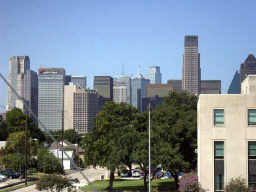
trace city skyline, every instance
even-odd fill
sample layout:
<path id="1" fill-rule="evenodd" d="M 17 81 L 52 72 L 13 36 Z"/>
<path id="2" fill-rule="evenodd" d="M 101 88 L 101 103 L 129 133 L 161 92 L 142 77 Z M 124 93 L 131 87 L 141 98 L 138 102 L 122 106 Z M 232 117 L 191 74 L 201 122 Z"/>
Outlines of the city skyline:
<path id="1" fill-rule="evenodd" d="M 190 34 L 199 36 L 199 42 L 201 61 L 202 75 L 201 79 L 220 79 L 222 83 L 222 93 L 226 93 L 235 72 L 250 53 L 256 53 L 255 29 L 251 24 L 256 14 L 253 9 L 255 2 L 244 4 L 237 2 L 233 2 L 231 7 L 229 2 L 185 2 L 151 1 L 140 1 L 118 2 L 114 1 L 102 2 L 97 1 L 91 2 L 78 1 L 74 4 L 60 1 L 28 1 L 24 2 L 17 1 L 4 1 L 0 9 L 0 18 L 4 18 L 0 25 L 0 40 L 4 46 L 0 46 L 0 55 L 1 71 L 6 78 L 8 74 L 8 61 L 11 56 L 18 55 L 28 55 L 31 60 L 31 69 L 36 71 L 41 67 L 64 67 L 68 74 L 80 74 L 88 77 L 88 87 L 92 88 L 93 76 L 100 75 L 107 75 L 116 76 L 121 73 L 123 64 L 125 74 L 135 76 L 138 66 L 142 66 L 144 76 L 149 66 L 154 65 L 160 66 L 163 76 L 163 84 L 169 79 L 179 79 L 182 75 L 182 57 L 184 36 Z M 0 105 L 7 105 L 7 88 L 2 81 L 0 85 Z M 16 13 L 22 9 L 22 16 Z M 40 17 L 47 10 L 47 15 Z M 75 13 L 71 15 L 66 13 Z"/>

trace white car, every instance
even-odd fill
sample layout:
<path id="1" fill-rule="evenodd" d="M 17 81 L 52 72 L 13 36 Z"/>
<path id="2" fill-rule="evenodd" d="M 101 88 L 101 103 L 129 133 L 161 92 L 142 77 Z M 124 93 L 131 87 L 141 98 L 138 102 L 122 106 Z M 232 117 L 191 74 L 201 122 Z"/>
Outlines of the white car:
<path id="1" fill-rule="evenodd" d="M 3 182 L 7 180 L 7 177 L 4 175 L 0 174 L 0 182 Z"/>

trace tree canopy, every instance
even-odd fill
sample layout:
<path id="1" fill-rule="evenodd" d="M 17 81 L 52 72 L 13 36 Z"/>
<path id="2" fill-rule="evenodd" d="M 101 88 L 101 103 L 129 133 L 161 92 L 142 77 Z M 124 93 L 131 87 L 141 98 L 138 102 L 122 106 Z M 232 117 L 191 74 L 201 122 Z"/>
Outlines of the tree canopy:
<path id="1" fill-rule="evenodd" d="M 112 190 L 115 169 L 116 169 L 120 166 L 122 162 L 127 164 L 131 164 L 131 155 L 133 144 L 132 144 L 134 135 L 129 133 L 133 128 L 131 124 L 137 111 L 137 110 L 129 105 L 122 103 L 118 104 L 111 102 L 107 102 L 99 113 L 96 117 L 95 124 L 90 133 L 87 134 L 83 140 L 82 145 L 85 151 L 85 164 L 87 165 L 102 166 L 107 167 L 110 171 L 110 177 L 109 190 Z"/>
<path id="2" fill-rule="evenodd" d="M 6 120 L 2 121 L 1 125 L 0 126 L 1 127 L 0 132 L 0 138 L 1 140 L 5 140 L 7 139 L 9 134 L 16 132 L 23 131 L 25 130 L 26 120 L 26 116 L 20 109 L 16 108 L 15 108 L 12 110 L 7 112 L 6 115 Z M 45 138 L 41 130 L 39 129 L 37 124 L 29 117 L 27 117 L 28 133 L 28 135 L 32 137 L 34 139 L 38 139 L 39 141 L 43 141 L 46 139 Z"/>
<path id="3" fill-rule="evenodd" d="M 174 178 L 178 188 L 178 176 L 179 172 L 183 172 L 190 169 L 194 169 L 196 165 L 196 154 L 195 152 L 197 140 L 197 97 L 186 94 L 188 93 L 183 93 L 179 94 L 173 91 L 164 101 L 153 113 L 152 117 L 153 125 L 152 129 L 153 145 L 153 151 L 157 158 L 157 162 L 162 165 L 163 169 L 170 171 Z"/>

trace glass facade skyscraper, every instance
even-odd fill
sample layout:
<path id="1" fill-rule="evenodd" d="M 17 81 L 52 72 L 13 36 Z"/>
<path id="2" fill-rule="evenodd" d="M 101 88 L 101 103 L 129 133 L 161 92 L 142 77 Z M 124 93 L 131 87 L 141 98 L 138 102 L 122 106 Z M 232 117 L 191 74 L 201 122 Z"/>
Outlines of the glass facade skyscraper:
<path id="1" fill-rule="evenodd" d="M 38 117 L 40 121 L 45 127 L 45 128 L 49 130 L 54 131 L 62 130 L 62 129 L 64 125 L 63 119 L 64 113 L 64 92 L 65 74 L 65 70 L 62 68 L 40 68 L 39 71 L 38 80 L 39 84 L 38 105 Z M 39 129 L 44 130 L 41 124 L 39 124 Z"/>
<path id="2" fill-rule="evenodd" d="M 123 102 L 130 104 L 131 104 L 131 78 L 128 76 L 122 75 L 115 79 L 114 80 L 113 97 L 114 102 L 120 103 Z"/>
<path id="3" fill-rule="evenodd" d="M 142 110 L 142 98 L 146 97 L 146 88 L 150 81 L 149 79 L 145 79 L 142 74 L 139 74 L 137 77 L 133 78 L 131 82 L 132 94 L 132 105 L 137 108 L 140 113 Z"/>
<path id="4" fill-rule="evenodd" d="M 150 80 L 150 84 L 161 84 L 162 74 L 160 72 L 160 67 L 158 66 L 152 66 L 149 68 L 148 79 Z"/>
<path id="5" fill-rule="evenodd" d="M 75 85 L 83 89 L 86 89 L 86 83 L 87 79 L 86 76 L 78 76 L 72 75 L 71 78 L 71 82 Z"/>

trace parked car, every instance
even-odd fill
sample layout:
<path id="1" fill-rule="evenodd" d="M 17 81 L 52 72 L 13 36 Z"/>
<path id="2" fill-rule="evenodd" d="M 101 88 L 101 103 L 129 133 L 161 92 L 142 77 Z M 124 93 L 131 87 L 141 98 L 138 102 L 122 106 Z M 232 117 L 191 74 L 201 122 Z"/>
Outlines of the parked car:
<path id="1" fill-rule="evenodd" d="M 132 172 L 129 170 L 125 171 L 127 172 L 122 172 L 120 176 L 123 177 L 131 177 L 132 176 Z"/>
<path id="2" fill-rule="evenodd" d="M 136 169 L 132 171 L 132 177 L 140 177 L 141 176 L 140 171 L 141 170 Z"/>
<path id="3" fill-rule="evenodd" d="M 15 178 L 19 178 L 20 177 L 20 173 L 16 172 L 12 170 L 0 170 L 0 174 L 6 176 L 8 178 L 13 178 L 11 179 Z"/>
<path id="4" fill-rule="evenodd" d="M 4 175 L 0 174 L 0 182 L 3 182 L 7 180 L 7 177 Z"/>

